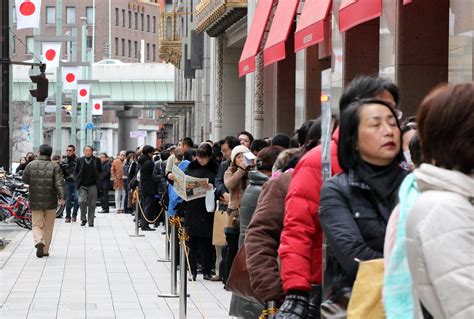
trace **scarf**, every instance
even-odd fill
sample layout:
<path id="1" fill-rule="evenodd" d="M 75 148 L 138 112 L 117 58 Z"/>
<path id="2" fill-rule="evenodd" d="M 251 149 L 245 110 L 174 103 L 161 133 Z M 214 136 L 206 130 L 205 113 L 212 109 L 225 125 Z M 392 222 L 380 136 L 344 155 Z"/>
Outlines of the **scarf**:
<path id="1" fill-rule="evenodd" d="M 389 166 L 376 166 L 362 161 L 356 166 L 355 171 L 361 180 L 361 181 L 368 185 L 377 198 L 388 210 L 392 211 L 398 202 L 398 189 L 407 173 L 408 172 L 402 169 L 397 161 L 393 161 Z"/>

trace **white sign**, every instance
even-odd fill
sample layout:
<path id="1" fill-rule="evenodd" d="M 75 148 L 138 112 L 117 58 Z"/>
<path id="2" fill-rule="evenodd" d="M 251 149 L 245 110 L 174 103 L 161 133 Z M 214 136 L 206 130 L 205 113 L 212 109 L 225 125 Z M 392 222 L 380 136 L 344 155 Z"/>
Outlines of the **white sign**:
<path id="1" fill-rule="evenodd" d="M 147 132 L 145 131 L 131 131 L 130 134 L 130 138 L 136 138 L 143 137 L 143 138 L 147 136 Z"/>

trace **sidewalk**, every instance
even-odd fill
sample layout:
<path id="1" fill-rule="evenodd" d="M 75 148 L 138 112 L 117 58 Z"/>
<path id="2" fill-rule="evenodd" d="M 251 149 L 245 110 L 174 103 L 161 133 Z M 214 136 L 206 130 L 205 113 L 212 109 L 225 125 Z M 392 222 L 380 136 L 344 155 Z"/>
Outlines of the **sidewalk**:
<path id="1" fill-rule="evenodd" d="M 68 224 L 64 223 L 64 219 L 57 219 L 50 251 L 51 257 L 36 258 L 31 231 L 19 239 L 18 246 L 0 270 L 0 318 L 124 318 L 179 318 L 179 299 L 164 299 L 156 296 L 160 293 L 167 293 L 170 289 L 170 263 L 161 263 L 156 260 L 164 256 L 165 236 L 161 234 L 163 229 L 152 232 L 145 232 L 145 237 L 133 238 L 128 235 L 135 233 L 131 215 L 110 213 L 112 214 L 96 214 L 95 228 L 81 227 L 79 222 Z M 229 318 L 228 311 L 231 294 L 223 289 L 222 283 L 204 281 L 200 275 L 195 283 L 188 282 L 188 318 Z"/>

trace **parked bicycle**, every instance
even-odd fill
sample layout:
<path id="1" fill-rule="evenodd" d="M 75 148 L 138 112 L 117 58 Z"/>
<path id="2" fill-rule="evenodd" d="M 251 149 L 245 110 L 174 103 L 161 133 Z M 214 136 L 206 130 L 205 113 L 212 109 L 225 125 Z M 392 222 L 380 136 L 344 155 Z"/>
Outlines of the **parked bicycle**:
<path id="1" fill-rule="evenodd" d="M 28 191 L 27 187 L 13 176 L 4 175 L 0 180 L 0 221 L 5 223 L 14 222 L 19 226 L 28 229 L 32 229 L 32 217 L 31 210 L 28 203 Z"/>

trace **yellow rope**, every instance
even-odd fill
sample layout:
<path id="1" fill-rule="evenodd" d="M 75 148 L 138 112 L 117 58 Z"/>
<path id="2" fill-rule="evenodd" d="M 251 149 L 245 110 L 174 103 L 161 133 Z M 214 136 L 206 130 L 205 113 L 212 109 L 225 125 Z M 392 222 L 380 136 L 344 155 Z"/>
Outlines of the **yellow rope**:
<path id="1" fill-rule="evenodd" d="M 277 314 L 278 310 L 278 308 L 271 308 L 267 309 L 264 309 L 261 314 L 259 318 L 260 319 L 264 319 L 268 318 L 269 315 L 273 315 Z"/>
<path id="2" fill-rule="evenodd" d="M 163 212 L 163 208 L 162 206 L 160 212 L 158 215 L 153 221 L 148 220 L 143 211 L 140 200 L 138 194 L 138 189 L 136 189 L 133 193 L 132 199 L 132 203 L 138 201 L 139 209 L 140 213 L 142 216 L 148 223 L 153 224 L 158 220 Z"/>

